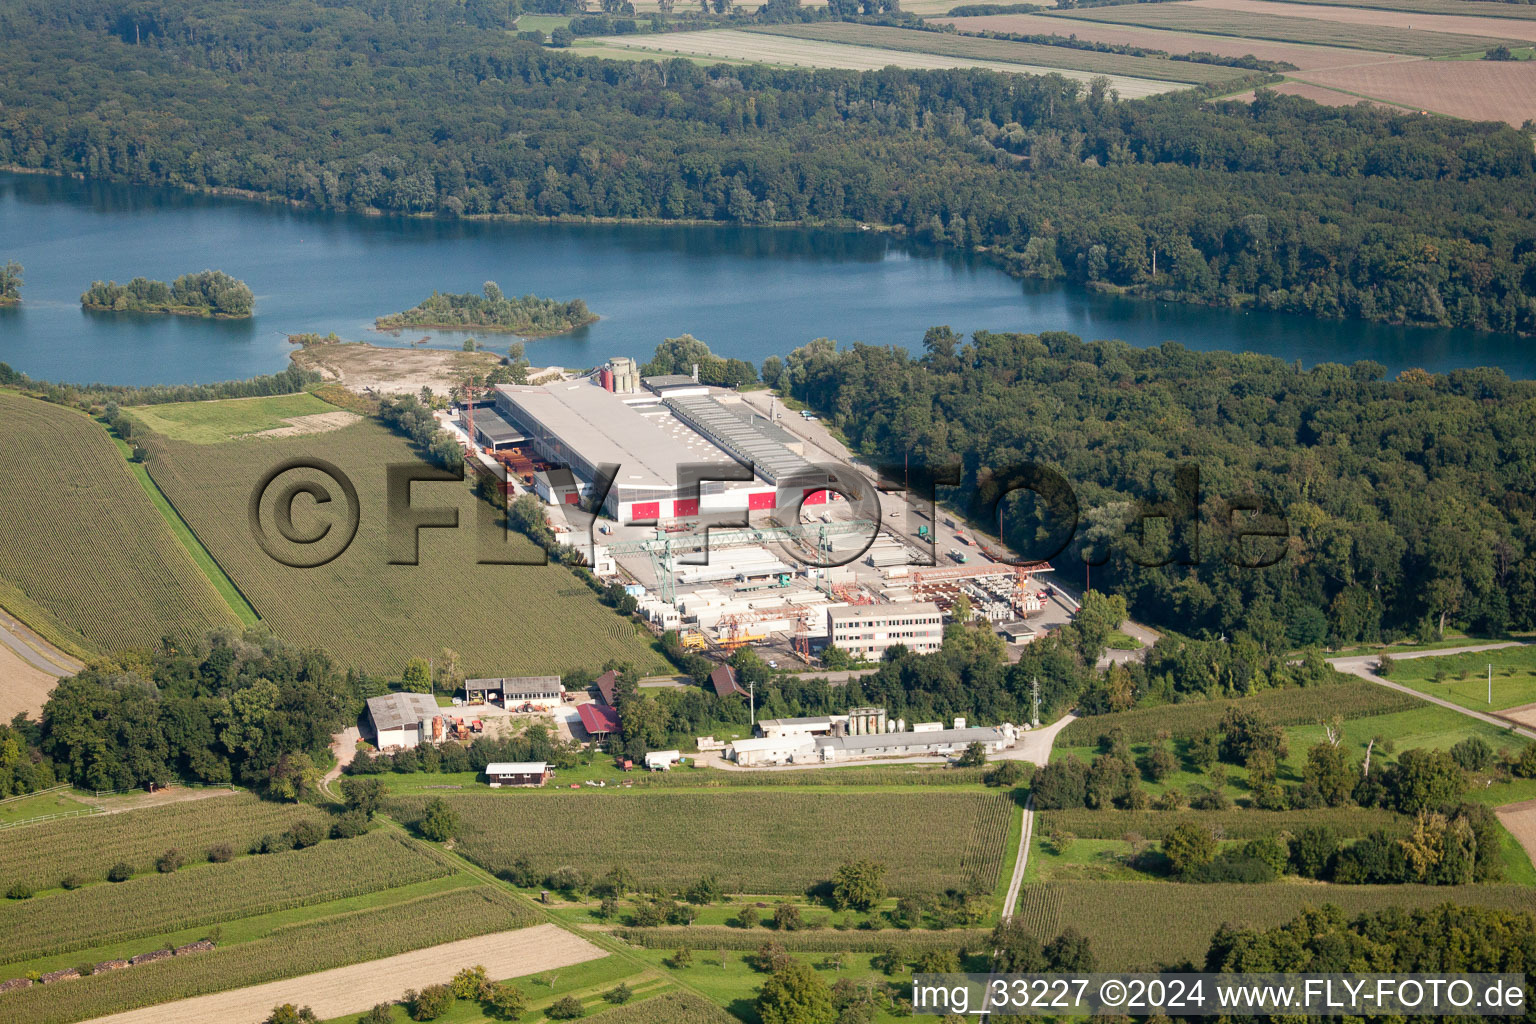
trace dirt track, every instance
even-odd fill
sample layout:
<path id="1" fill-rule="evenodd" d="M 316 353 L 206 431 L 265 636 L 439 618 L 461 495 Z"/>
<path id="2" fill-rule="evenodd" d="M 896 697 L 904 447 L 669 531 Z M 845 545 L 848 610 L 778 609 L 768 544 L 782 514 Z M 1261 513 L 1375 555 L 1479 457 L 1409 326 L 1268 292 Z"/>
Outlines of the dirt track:
<path id="1" fill-rule="evenodd" d="M 39 713 L 49 693 L 58 683 L 58 679 L 30 664 L 9 647 L 0 644 L 0 721 L 9 722 L 12 717 L 21 711 L 33 717 Z"/>
<path id="2" fill-rule="evenodd" d="M 286 1003 L 311 1007 L 321 1020 L 364 1010 L 378 1003 L 398 999 L 405 990 L 448 981 L 456 971 L 466 966 L 483 965 L 492 979 L 506 979 L 557 968 L 607 956 L 602 949 L 556 926 L 548 924 L 456 942 L 360 964 L 93 1019 L 89 1024 L 259 1024 L 276 1006 Z"/>

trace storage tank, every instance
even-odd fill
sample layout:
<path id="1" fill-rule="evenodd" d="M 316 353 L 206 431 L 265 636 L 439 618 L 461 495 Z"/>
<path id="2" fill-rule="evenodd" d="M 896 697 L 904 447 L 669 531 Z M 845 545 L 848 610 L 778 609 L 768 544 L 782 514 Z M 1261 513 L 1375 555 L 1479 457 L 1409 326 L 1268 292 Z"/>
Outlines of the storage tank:
<path id="1" fill-rule="evenodd" d="M 603 388 L 610 393 L 614 391 L 614 374 L 610 367 L 604 366 L 600 372 L 600 381 Z"/>

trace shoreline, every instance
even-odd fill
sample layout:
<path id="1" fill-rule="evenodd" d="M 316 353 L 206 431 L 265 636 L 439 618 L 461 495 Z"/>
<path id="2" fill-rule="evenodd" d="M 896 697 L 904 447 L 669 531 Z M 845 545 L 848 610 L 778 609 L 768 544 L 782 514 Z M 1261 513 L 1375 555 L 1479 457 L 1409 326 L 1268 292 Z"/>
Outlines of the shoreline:
<path id="1" fill-rule="evenodd" d="M 112 306 L 82 302 L 80 308 L 94 312 L 115 313 L 130 313 L 148 315 L 166 315 L 195 317 L 201 319 L 233 320 L 252 319 L 255 312 L 244 314 L 231 314 L 221 313 L 202 307 L 175 307 L 133 308 L 118 309 Z"/>
<path id="2" fill-rule="evenodd" d="M 597 322 L 602 318 L 594 314 L 587 319 L 556 330 L 524 330 L 511 326 L 492 324 L 455 324 L 420 322 L 416 321 L 387 325 L 383 322 L 388 318 L 375 318 L 374 331 L 396 334 L 407 329 L 417 329 L 447 331 L 475 331 L 485 333 L 515 334 L 531 340 L 562 335 Z"/>

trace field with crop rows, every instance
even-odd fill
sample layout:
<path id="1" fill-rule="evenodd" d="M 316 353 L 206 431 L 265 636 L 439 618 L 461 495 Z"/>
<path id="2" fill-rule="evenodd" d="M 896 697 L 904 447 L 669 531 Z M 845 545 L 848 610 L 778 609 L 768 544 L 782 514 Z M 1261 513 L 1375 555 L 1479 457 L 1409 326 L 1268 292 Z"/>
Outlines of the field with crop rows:
<path id="1" fill-rule="evenodd" d="M 0 904 L 0 934 L 7 935 L 0 962 L 13 962 L 44 954 L 86 949 L 108 942 L 158 934 L 374 892 L 450 874 L 452 870 L 395 833 L 378 830 L 352 840 L 329 840 L 307 849 L 238 858 L 224 864 L 194 864 L 174 873 L 145 875 L 119 884 L 103 883 L 46 896 Z"/>
<path id="2" fill-rule="evenodd" d="M 1188 0 L 1180 3 L 1138 4 L 1071 10 L 1072 18 L 1192 32 L 1374 50 L 1422 56 L 1440 56 L 1485 50 L 1503 44 L 1515 45 L 1514 37 L 1452 34 L 1384 25 L 1360 25 L 1324 20 L 1309 10 L 1293 16 L 1202 6 L 1203 0 Z"/>
<path id="3" fill-rule="evenodd" d="M 1319 6 L 1386 10 L 1407 13 L 1440 14 L 1523 20 L 1536 20 L 1536 5 L 1499 2 L 1495 0 L 1413 0 L 1278 0 L 1278 2 L 1297 4 L 1304 7 Z"/>
<path id="4" fill-rule="evenodd" d="M 1263 884 L 1193 884 L 1150 882 L 1087 881 L 1026 885 L 1021 893 L 1020 913 L 1044 935 L 1054 935 L 1068 923 L 1090 939 L 1100 970 L 1126 970 L 1192 961 L 1201 965 L 1212 935 L 1223 922 L 1260 927 L 1278 926 L 1306 908 L 1335 904 L 1350 917 L 1392 906 L 1479 905 L 1527 912 L 1531 906 L 1531 889 L 1517 885 L 1429 886 L 1407 885 L 1366 886 L 1305 884 L 1282 882 Z"/>
<path id="5" fill-rule="evenodd" d="M 104 878 L 107 871 L 121 860 L 138 872 L 152 871 L 154 859 L 173 846 L 193 860 L 205 857 L 209 846 L 227 842 L 240 854 L 263 835 L 281 832 L 299 821 L 324 821 L 326 816 L 314 807 L 265 802 L 247 793 L 113 814 L 96 815 L 16 828 L 0 835 L 0 891 L 19 881 L 38 889 L 55 887 L 64 876 L 75 874 L 93 882 Z"/>
<path id="6" fill-rule="evenodd" d="M 103 427 L 76 412 L 36 400 L 0 393 L 0 522 L 7 524 L 0 545 L 0 578 L 24 600 L 9 609 L 43 636 L 72 652 L 107 651 L 128 647 L 156 647 L 165 636 L 188 642 L 216 627 L 239 625 L 232 612 L 188 555 L 137 482 Z"/>
<path id="7" fill-rule="evenodd" d="M 1386 714 L 1418 707 L 1423 703 L 1414 698 L 1363 680 L 1353 680 L 1316 687 L 1265 690 L 1248 697 L 1172 704 L 1081 718 L 1068 725 L 1057 738 L 1060 746 L 1089 746 L 1112 728 L 1120 728 L 1132 744 L 1154 741 L 1164 732 L 1175 738 L 1191 738 L 1218 727 L 1228 707 L 1237 706 L 1258 710 L 1272 723 L 1283 726 L 1317 723 L 1338 714 L 1348 719 Z"/>
<path id="8" fill-rule="evenodd" d="M 1289 832 L 1293 834 L 1306 827 L 1329 827 L 1342 837 L 1359 837 L 1377 829 L 1407 834 L 1411 821 L 1388 810 L 1350 807 L 1291 811 L 1236 810 L 1222 811 L 1191 811 L 1057 810 L 1039 811 L 1036 821 L 1035 836 L 1046 836 L 1057 829 L 1080 838 L 1119 839 L 1131 833 L 1156 842 L 1181 823 L 1192 822 L 1210 829 L 1220 837 L 1228 839 L 1249 839 Z"/>
<path id="9" fill-rule="evenodd" d="M 488 886 L 459 889 L 382 908 L 358 911 L 291 925 L 258 940 L 221 947 L 211 952 L 164 960 L 124 970 L 102 973 L 63 983 L 39 986 L 0 996 L 5 1018 L 36 1024 L 64 1024 L 130 1009 L 327 969 L 507 929 L 525 927 L 536 920 L 534 912 Z M 399 992 L 380 992 L 380 999 L 398 998 Z"/>
<path id="10" fill-rule="evenodd" d="M 1071 48 L 841 22 L 829 22 L 816 24 L 767 26 L 753 30 L 778 35 L 890 49 L 1023 64 L 1110 75 L 1195 84 L 1232 81 L 1250 74 L 1242 69 L 1075 49 Z"/>
<path id="11" fill-rule="evenodd" d="M 1253 56 L 1263 60 L 1288 62 L 1302 69 L 1409 60 L 1414 58 L 1377 51 L 1237 38 L 1188 32 L 1179 32 L 1037 14 L 1000 14 L 931 20 L 937 24 L 952 24 L 960 33 L 991 32 L 1026 34 L 1051 34 L 1076 37 L 1081 40 L 1162 50 L 1171 54 L 1206 52 L 1229 57 Z"/>
<path id="12" fill-rule="evenodd" d="M 839 865 L 870 856 L 885 863 L 892 892 L 939 892 L 952 887 L 995 889 L 1013 805 L 1010 796 L 994 793 L 916 791 L 840 793 L 816 791 L 642 792 L 579 792 L 444 796 L 462 822 L 456 849 L 494 873 L 508 869 L 523 855 L 543 875 L 569 864 L 595 878 L 622 862 L 643 886 L 681 887 L 714 873 L 726 891 L 741 893 L 796 893 L 832 877 Z M 393 802 L 407 821 L 417 817 L 427 798 L 410 796 Z"/>
<path id="13" fill-rule="evenodd" d="M 644 928 L 624 927 L 616 933 L 629 943 L 652 949 L 675 949 L 683 943 L 700 950 L 724 949 L 754 951 L 768 941 L 779 943 L 791 952 L 878 952 L 892 947 L 913 958 L 931 950 L 980 949 L 990 933 L 990 929 L 933 930 L 885 929 L 839 931 L 823 929 L 787 932 L 694 924 L 690 926 Z"/>
<path id="14" fill-rule="evenodd" d="M 1079 71 L 1054 63 L 1055 59 L 1070 61 L 1071 57 L 1055 58 L 1051 66 L 883 48 L 871 45 L 857 45 L 755 31 L 723 29 L 663 35 L 613 36 L 579 44 L 583 47 L 602 47 L 604 56 L 615 56 L 626 50 L 792 67 L 876 70 L 891 66 L 918 69 L 981 68 L 1005 73 L 1054 74 L 1086 83 L 1097 77 L 1094 73 Z M 1111 85 L 1124 99 L 1148 96 L 1183 88 L 1183 84 L 1123 76 L 1109 76 Z"/>
<path id="15" fill-rule="evenodd" d="M 1283 17 L 1303 17 L 1351 27 L 1366 33 L 1384 30 L 1389 32 L 1410 28 L 1415 32 L 1423 31 L 1465 38 L 1536 41 L 1536 20 L 1478 16 L 1470 11 L 1439 13 L 1409 13 L 1366 9 L 1344 5 L 1313 5 L 1302 8 L 1277 0 L 1188 0 L 1192 8 L 1206 10 L 1214 15 L 1227 12 Z M 1380 43 L 1377 48 L 1397 49 Z"/>
<path id="16" fill-rule="evenodd" d="M 1474 120 L 1503 121 L 1517 128 L 1536 114 L 1536 70 L 1531 62 L 1492 62 L 1480 61 L 1427 61 L 1337 68 L 1305 73 L 1307 83 L 1349 96 L 1337 103 L 1358 102 L 1362 96 L 1402 107 Z"/>
<path id="17" fill-rule="evenodd" d="M 671 991 L 627 1005 L 616 1007 L 586 1018 L 589 1024 L 740 1024 L 739 1019 L 715 1004 L 691 992 Z"/>
<path id="18" fill-rule="evenodd" d="M 444 645 L 458 651 L 468 676 L 562 674 L 576 667 L 598 668 L 611 657 L 628 661 L 643 673 L 666 669 L 662 659 L 637 632 L 635 624 L 606 608 L 566 569 L 557 565 L 480 564 L 482 541 L 496 546 L 489 556 L 533 558 L 537 549 L 514 534 L 502 547 L 502 530 L 463 483 L 416 483 L 412 497 L 416 508 L 447 507 L 458 509 L 459 529 L 423 529 L 419 536 L 419 565 L 390 564 L 385 468 L 393 464 L 421 464 L 407 443 L 371 421 L 324 433 L 292 438 L 237 440 L 211 446 L 151 440 L 150 474 L 274 632 L 291 642 L 322 647 L 343 663 L 377 673 L 398 674 L 411 657 L 435 657 Z M 246 506 L 263 475 L 294 458 L 323 459 L 351 478 L 359 496 L 357 536 L 339 557 L 318 568 L 295 568 L 275 560 L 255 541 Z M 306 498 L 296 503 L 295 520 L 301 530 L 320 529 L 324 513 L 346 506 L 336 483 L 313 471 L 284 473 L 280 486 L 302 479 L 318 481 L 337 496 L 330 506 L 317 506 Z M 346 525 L 340 517 L 329 520 L 339 536 Z M 444 631 L 445 622 L 465 625 Z M 404 555 L 410 557 L 409 530 Z"/>

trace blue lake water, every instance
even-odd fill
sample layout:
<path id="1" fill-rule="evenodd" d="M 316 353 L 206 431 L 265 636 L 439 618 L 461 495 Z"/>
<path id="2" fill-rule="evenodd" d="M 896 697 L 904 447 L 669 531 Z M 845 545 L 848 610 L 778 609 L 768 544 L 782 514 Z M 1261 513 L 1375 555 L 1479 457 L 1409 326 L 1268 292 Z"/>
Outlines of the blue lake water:
<path id="1" fill-rule="evenodd" d="M 38 379 L 131 384 L 206 382 L 274 372 L 287 366 L 287 333 L 333 331 L 346 339 L 403 345 L 431 333 L 433 346 L 460 348 L 467 334 L 414 330 L 397 337 L 371 330 L 374 317 L 408 308 L 433 291 L 476 291 L 490 279 L 509 293 L 583 299 L 604 319 L 584 330 L 527 344 L 535 365 L 591 366 L 620 353 L 645 358 L 662 338 L 692 332 L 719 354 L 760 361 L 818 337 L 915 348 L 929 325 L 946 324 L 958 330 L 1069 331 L 1088 339 L 1117 338 L 1142 347 L 1172 340 L 1196 349 L 1244 349 L 1312 363 L 1374 359 L 1394 370 L 1416 365 L 1434 371 L 1477 365 L 1500 365 L 1513 377 L 1536 378 L 1536 345 L 1516 337 L 1464 331 L 1405 328 L 1257 312 L 1247 313 L 1097 295 L 1073 286 L 1015 281 L 983 258 L 923 248 L 873 233 L 729 227 L 487 223 L 331 214 L 171 190 L 96 184 L 40 176 L 0 174 L 0 256 L 25 264 L 23 304 L 0 312 L 0 359 Z M 165 278 L 206 268 L 219 268 L 249 283 L 256 296 L 256 316 L 237 322 L 81 311 L 78 296 L 94 279 Z M 510 335 L 480 335 L 492 348 L 505 351 Z"/>

